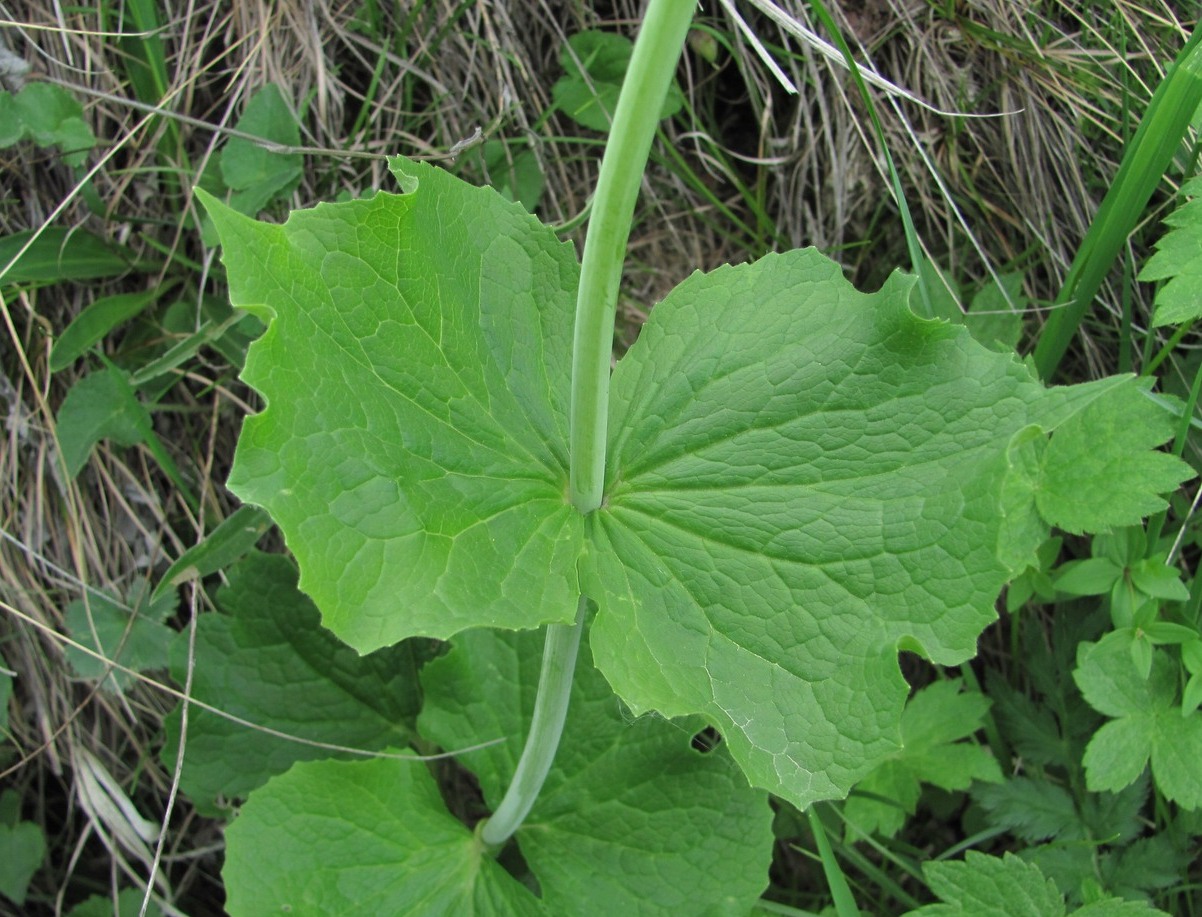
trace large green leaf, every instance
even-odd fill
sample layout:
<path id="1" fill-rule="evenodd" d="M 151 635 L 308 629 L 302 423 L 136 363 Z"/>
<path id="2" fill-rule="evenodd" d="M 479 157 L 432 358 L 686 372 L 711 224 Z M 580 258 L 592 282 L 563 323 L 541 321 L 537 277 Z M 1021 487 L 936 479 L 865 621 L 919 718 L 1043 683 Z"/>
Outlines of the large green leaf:
<path id="1" fill-rule="evenodd" d="M 589 663 L 583 647 L 564 734 L 553 768 L 535 805 L 515 838 L 537 880 L 549 911 L 559 917 L 653 917 L 665 914 L 746 915 L 765 887 L 773 840 L 767 796 L 752 789 L 722 750 L 703 754 L 691 748 L 692 729 L 657 718 L 632 719 L 624 715 L 605 681 Z M 494 809 L 511 779 L 521 749 L 538 682 L 542 644 L 537 634 L 473 631 L 457 637 L 454 649 L 422 670 L 427 703 L 418 722 L 422 733 L 450 749 L 502 736 L 503 744 L 464 754 L 460 760 L 478 776 L 485 799 Z"/>
<path id="2" fill-rule="evenodd" d="M 1020 558 L 1032 555 L 1048 529 L 1038 510 L 1041 433 L 1118 397 L 1135 383 L 1129 379 L 1048 392 L 1015 359 L 978 346 L 962 329 L 916 318 L 906 305 L 910 283 L 895 276 L 876 294 L 857 293 L 831 261 L 808 249 L 688 278 L 659 305 L 613 376 L 606 506 L 592 521 L 586 589 L 601 605 L 592 641 L 599 667 L 636 712 L 701 713 L 718 725 L 752 781 L 801 805 L 840 795 L 898 745 L 898 724 L 907 690 L 896 663 L 898 647 L 914 649 L 942 664 L 957 664 L 975 653 L 977 635 L 994 618 L 993 601 Z M 1017 450 L 1036 471 L 1004 493 Z M 1100 462 L 1110 453 L 1105 443 L 1094 444 Z"/>
<path id="3" fill-rule="evenodd" d="M 248 356 L 244 377 L 266 397 L 268 409 L 245 422 L 229 484 L 244 501 L 268 508 L 301 564 L 301 587 L 314 597 L 330 630 L 363 652 L 418 634 L 445 637 L 473 625 L 525 628 L 573 619 L 579 595 L 574 566 L 581 550 L 582 518 L 566 501 L 566 425 L 572 297 L 579 271 L 571 250 L 526 212 L 489 189 L 475 189 L 428 165 L 406 165 L 406 196 L 387 195 L 294 213 L 283 227 L 256 223 L 206 198 L 222 240 L 233 302 L 272 322 Z"/>
<path id="4" fill-rule="evenodd" d="M 181 786 L 204 812 L 216 813 L 218 800 L 235 801 L 298 761 L 334 755 L 329 748 L 283 737 L 367 750 L 406 743 L 411 737 L 410 726 L 420 704 L 413 651 L 407 643 L 362 657 L 321 628 L 313 604 L 296 590 L 296 570 L 284 557 L 251 553 L 229 572 L 229 586 L 218 593 L 219 613 L 202 615 L 197 622 L 191 697 L 236 719 L 232 719 L 195 704 L 190 709 Z M 185 682 L 188 666 L 188 633 L 183 633 L 172 649 L 172 676 L 180 685 Z M 178 709 L 168 719 L 163 755 L 170 767 L 178 746 L 180 713 Z"/>
<path id="5" fill-rule="evenodd" d="M 286 913 L 327 917 L 359 917 L 363 915 L 418 915 L 432 917 L 550 917 L 532 892 L 504 871 L 472 833 L 445 810 L 439 790 L 423 763 L 389 760 L 353 762 L 322 761 L 299 764 L 255 793 L 226 832 L 226 860 L 222 875 L 227 892 L 227 911 L 236 917 Z"/>
<path id="6" fill-rule="evenodd" d="M 566 500 L 566 407 L 576 263 L 548 229 L 489 189 L 474 189 L 429 166 L 397 163 L 405 193 L 294 213 L 283 227 L 256 223 L 209 202 L 224 248 L 235 301 L 271 323 L 249 355 L 244 376 L 266 397 L 267 409 L 246 421 L 230 483 L 243 500 L 266 507 L 283 530 L 327 626 L 361 652 L 416 634 L 444 637 L 480 625 L 519 629 L 572 618 L 579 587 L 599 604 L 591 645 L 599 669 L 636 714 L 701 715 L 719 728 L 750 781 L 800 804 L 841 795 L 896 748 L 907 687 L 896 663 L 899 649 L 915 650 L 944 665 L 970 658 L 1004 582 L 1028 564 L 1060 514 L 1076 523 L 1060 491 L 1042 504 L 1040 494 L 1071 479 L 1071 457 L 1088 447 L 1090 492 L 1101 492 L 1125 450 L 1150 448 L 1148 416 L 1160 410 L 1125 378 L 1047 391 L 1015 357 L 983 349 L 964 329 L 916 318 L 908 307 L 910 281 L 895 275 L 877 294 L 858 293 L 832 262 L 810 249 L 688 278 L 660 304 L 613 376 L 606 503 L 584 520 Z M 1133 511 L 1163 505 L 1155 493 L 1188 476 L 1185 464 L 1169 458 L 1154 480 L 1110 480 L 1124 498 L 1087 516 L 1090 526 L 1125 525 Z M 1141 430 L 1136 442 L 1085 439 L 1071 428 L 1058 449 L 1055 431 L 1089 408 L 1090 423 Z"/>

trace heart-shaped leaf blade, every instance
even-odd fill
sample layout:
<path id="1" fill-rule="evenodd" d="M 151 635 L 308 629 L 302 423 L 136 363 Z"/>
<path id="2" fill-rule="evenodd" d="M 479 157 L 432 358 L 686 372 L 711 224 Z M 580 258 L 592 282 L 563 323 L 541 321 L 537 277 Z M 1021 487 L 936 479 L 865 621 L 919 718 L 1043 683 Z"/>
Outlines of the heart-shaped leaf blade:
<path id="1" fill-rule="evenodd" d="M 244 376 L 266 398 L 268 408 L 245 422 L 229 484 L 244 501 L 268 508 L 302 567 L 301 586 L 318 603 L 326 627 L 363 653 L 413 635 L 445 637 L 470 626 L 530 627 L 574 618 L 578 595 L 574 564 L 581 551 L 582 519 L 566 500 L 566 418 L 572 305 L 578 270 L 572 250 L 518 206 L 425 165 L 406 165 L 402 180 L 408 192 L 295 212 L 283 227 L 255 222 L 205 198 L 222 240 L 233 302 L 272 322 L 248 356 Z"/>

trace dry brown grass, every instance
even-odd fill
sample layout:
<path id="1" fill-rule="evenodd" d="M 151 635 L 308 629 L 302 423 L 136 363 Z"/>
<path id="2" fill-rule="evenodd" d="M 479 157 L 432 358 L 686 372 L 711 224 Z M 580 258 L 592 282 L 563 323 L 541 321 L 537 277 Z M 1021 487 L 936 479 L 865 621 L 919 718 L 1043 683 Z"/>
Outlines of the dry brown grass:
<path id="1" fill-rule="evenodd" d="M 115 825 L 80 796 L 80 773 L 98 761 L 149 821 L 165 825 L 157 901 L 195 915 L 220 912 L 220 827 L 192 815 L 184 799 L 167 818 L 172 776 L 159 762 L 160 724 L 176 700 L 149 680 L 120 696 L 73 678 L 64 656 L 64 608 L 94 588 L 125 595 L 213 528 L 235 505 L 222 486 L 240 419 L 254 404 L 229 367 L 209 352 L 184 366 L 155 425 L 201 496 L 199 513 L 188 507 L 146 451 L 100 448 L 77 482 L 66 482 L 57 467 L 54 414 L 84 366 L 52 375 L 46 362 L 53 339 L 96 295 L 150 288 L 170 274 L 186 276 L 185 295 L 222 294 L 211 280 L 212 257 L 182 218 L 190 189 L 254 90 L 273 81 L 306 106 L 301 122 L 308 165 L 293 206 L 391 185 L 384 158 L 394 152 L 452 162 L 446 151 L 478 133 L 528 140 L 546 179 L 542 217 L 563 224 L 580 217 L 593 184 L 599 148 L 562 115 L 545 118 L 565 37 L 590 26 L 631 30 L 640 6 L 631 0 L 593 6 L 549 0 L 429 3 L 407 18 L 385 3 L 375 24 L 355 20 L 370 5 L 348 0 L 165 3 L 161 39 L 170 77 L 157 115 L 132 98 L 122 48 L 105 32 L 131 25 L 72 12 L 48 0 L 0 4 L 7 43 L 33 65 L 30 78 L 53 81 L 78 93 L 101 143 L 92 156 L 95 211 L 57 155 L 25 144 L 0 152 L 0 234 L 55 224 L 86 228 L 164 263 L 163 271 L 90 286 L 65 284 L 15 290 L 5 304 L 0 350 L 6 426 L 0 461 L 0 653 L 17 676 L 4 778 L 25 800 L 23 815 L 43 825 L 53 853 L 35 882 L 28 913 L 60 913 L 87 893 L 146 883 L 155 844 L 118 841 Z M 862 0 L 835 12 L 879 72 L 942 109 L 1020 114 L 958 122 L 905 103 L 885 123 L 922 236 L 932 253 L 964 278 L 981 277 L 987 266 L 1025 268 L 1032 296 L 1049 300 L 1112 174 L 1124 139 L 1187 26 L 1165 2 L 1117 3 L 1107 24 L 1080 13 L 1072 0 L 1031 5 L 989 0 L 963 6 L 964 21 L 950 24 L 929 5 L 911 0 Z M 689 54 L 681 72 L 692 111 L 664 128 L 698 181 L 663 158 L 648 172 L 631 254 L 624 312 L 630 329 L 689 269 L 749 258 L 771 247 L 813 244 L 836 255 L 863 281 L 905 260 L 902 239 L 861 103 L 843 71 L 747 11 L 762 38 L 791 51 L 781 63 L 802 93 L 787 95 L 741 37 L 713 63 Z M 757 207 L 771 224 L 749 233 L 725 226 L 721 206 L 754 226 Z M 181 597 L 180 628 L 208 601 L 204 589 Z M 731 36 L 731 25 L 712 4 L 699 22 Z M 940 194 L 911 138 L 915 136 L 949 191 Z M 118 332 L 104 347 L 115 355 L 131 341 Z M 785 9 L 804 20 L 807 4 L 790 0 Z M 1114 36 L 1126 32 L 1128 48 L 1113 48 Z"/>

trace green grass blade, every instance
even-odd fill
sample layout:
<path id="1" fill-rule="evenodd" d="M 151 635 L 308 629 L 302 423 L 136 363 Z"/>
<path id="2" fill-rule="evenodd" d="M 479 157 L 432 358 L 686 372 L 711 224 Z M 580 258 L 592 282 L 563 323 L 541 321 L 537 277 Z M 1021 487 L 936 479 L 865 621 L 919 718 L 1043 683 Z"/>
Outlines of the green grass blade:
<path id="1" fill-rule="evenodd" d="M 838 917 L 860 917 L 860 913 L 841 868 L 828 839 L 820 817 L 815 806 L 810 806 L 806 812 L 819 854 Z"/>
<path id="2" fill-rule="evenodd" d="M 1044 328 L 1033 354 L 1039 376 L 1049 380 L 1055 373 L 1069 345 L 1126 240 L 1135 227 L 1177 150 L 1202 99 L 1202 30 L 1195 30 L 1157 89 L 1140 124 L 1128 146 L 1114 180 L 1073 261 L 1055 306 Z"/>

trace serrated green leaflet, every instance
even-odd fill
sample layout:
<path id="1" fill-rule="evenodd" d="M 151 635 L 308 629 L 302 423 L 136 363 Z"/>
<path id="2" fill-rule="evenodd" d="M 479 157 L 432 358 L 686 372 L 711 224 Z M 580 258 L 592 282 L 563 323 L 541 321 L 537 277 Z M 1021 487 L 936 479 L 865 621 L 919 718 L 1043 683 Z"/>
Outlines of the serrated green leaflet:
<path id="1" fill-rule="evenodd" d="M 1202 298 L 1198 295 L 1199 281 L 1202 276 L 1202 248 L 1198 245 L 1202 230 L 1202 178 L 1196 177 L 1183 184 L 1179 192 L 1184 200 L 1164 221 L 1170 229 L 1156 244 L 1157 251 L 1145 264 L 1138 277 L 1142 281 L 1167 281 L 1157 292 L 1153 324 L 1157 327 L 1194 320 L 1202 315 Z"/>
<path id="2" fill-rule="evenodd" d="M 388 760 L 354 762 L 308 762 L 299 764 L 255 793 L 226 832 L 226 863 L 222 873 L 228 896 L 227 909 L 231 914 L 260 915 L 287 913 L 328 917 L 359 917 L 363 915 L 421 915 L 427 917 L 552 917 L 531 892 L 506 873 L 471 832 L 447 812 L 436 784 L 422 763 Z"/>
<path id="3" fill-rule="evenodd" d="M 580 588 L 599 605 L 591 642 L 598 667 L 635 713 L 700 714 L 719 728 L 750 781 L 798 804 L 839 796 L 895 749 L 907 688 L 896 663 L 899 648 L 915 649 L 944 665 L 971 657 L 1003 583 L 1033 556 L 1062 505 L 1038 503 L 1046 481 L 1064 481 L 1076 434 L 1057 453 L 1046 436 L 1085 410 L 1106 429 L 1126 424 L 1146 452 L 1158 409 L 1125 379 L 1045 390 L 1015 358 L 982 348 L 962 329 L 914 317 L 907 305 L 910 282 L 896 275 L 875 295 L 856 292 L 831 261 L 810 250 L 689 278 L 660 304 L 612 378 L 605 503 L 585 519 L 570 506 L 565 489 L 570 310 L 578 273 L 570 251 L 520 208 L 427 166 L 399 165 L 405 193 L 294 213 L 283 227 L 255 223 L 209 202 L 224 245 L 234 301 L 272 322 L 248 358 L 245 377 L 266 396 L 267 409 L 246 422 L 230 484 L 240 496 L 271 511 L 301 564 L 303 582 L 332 630 L 362 652 L 417 633 L 443 637 L 480 625 L 516 629 L 572 620 Z M 1119 525 L 1155 491 L 1190 474 L 1182 462 L 1167 457 L 1156 478 L 1090 522 Z M 1133 443 L 1090 442 L 1089 483 L 1101 487 L 1114 457 Z"/>
<path id="4" fill-rule="evenodd" d="M 297 761 L 332 755 L 331 749 L 289 740 L 262 730 L 272 730 L 305 740 L 368 750 L 407 743 L 419 700 L 414 653 L 407 644 L 361 657 L 321 628 L 311 601 L 296 590 L 296 569 L 283 557 L 251 553 L 229 572 L 230 585 L 217 595 L 221 613 L 202 615 L 197 623 L 192 697 L 262 729 L 256 729 L 196 706 L 191 707 L 181 786 L 204 812 L 216 813 L 215 801 L 239 799 Z M 188 665 L 186 632 L 173 646 L 172 675 L 182 685 Z M 178 746 L 179 710 L 169 717 L 163 755 L 170 767 Z"/>
<path id="5" fill-rule="evenodd" d="M 538 880 L 547 909 L 558 917 L 653 917 L 664 914 L 745 915 L 765 888 L 773 838 L 767 796 L 752 789 L 721 750 L 702 755 L 690 747 L 692 732 L 685 725 L 648 717 L 633 721 L 622 710 L 601 675 L 583 657 L 577 671 L 563 743 L 536 805 L 515 836 L 524 858 Z M 449 749 L 486 738 L 505 736 L 505 743 L 463 755 L 461 761 L 478 776 L 487 804 L 496 805 L 512 775 L 537 687 L 541 642 L 535 634 L 475 631 L 459 636 L 454 649 L 422 671 L 427 703 L 419 720 L 421 732 Z"/>
<path id="6" fill-rule="evenodd" d="M 1166 504 L 1158 495 L 1175 488 L 1191 474 L 1175 456 L 1153 450 L 1172 435 L 1171 414 L 1143 403 L 1148 400 L 1137 384 L 1129 384 L 1092 403 L 1057 429 L 1043 454 L 1037 504 L 1043 517 L 1053 524 L 1074 533 L 1106 531 L 1115 526 L 1138 524 L 1143 517 L 1163 509 Z"/>
<path id="7" fill-rule="evenodd" d="M 1063 898 L 1051 879 L 1046 878 L 1039 868 L 1009 853 L 1000 858 L 969 851 L 963 861 L 926 863 L 923 872 L 932 890 L 944 903 L 928 905 L 908 913 L 905 917 L 1062 917 L 1068 912 Z M 1073 917 L 1147 917 L 1164 912 L 1149 908 L 1145 902 L 1105 898 L 1071 912 Z"/>
<path id="8" fill-rule="evenodd" d="M 1000 768 L 990 751 L 978 745 L 960 741 L 980 729 L 989 705 L 989 700 L 978 692 L 961 693 L 959 681 L 941 681 L 932 684 L 914 694 L 907 704 L 901 719 L 902 748 L 891 758 L 883 762 L 856 786 L 860 791 L 890 800 L 892 804 L 867 796 L 855 795 L 844 806 L 848 839 L 875 832 L 887 837 L 895 835 L 903 826 L 906 815 L 916 812 L 923 782 L 951 791 L 967 789 L 974 780 L 997 783 L 1002 780 Z"/>
<path id="9" fill-rule="evenodd" d="M 92 373 L 76 382 L 61 405 L 56 420 L 56 431 L 67 475 L 74 479 L 82 470 L 96 444 L 107 438 L 123 446 L 131 446 L 154 436 L 150 415 L 139 401 L 124 375 L 118 369 L 106 368 Z"/>
<path id="10" fill-rule="evenodd" d="M 1078 650 L 1078 664 L 1073 676 L 1089 705 L 1113 719 L 1098 730 L 1085 752 L 1084 763 L 1089 789 L 1096 791 L 1118 791 L 1138 778 L 1150 761 L 1155 784 L 1167 798 L 1190 810 L 1202 806 L 1202 784 L 1198 779 L 1198 762 L 1202 760 L 1202 713 L 1195 711 L 1183 717 L 1178 699 L 1178 671 L 1163 651 L 1155 651 L 1148 677 L 1142 679 L 1133 664 L 1129 650 L 1130 636 L 1115 631 L 1096 643 L 1081 643 Z"/>

